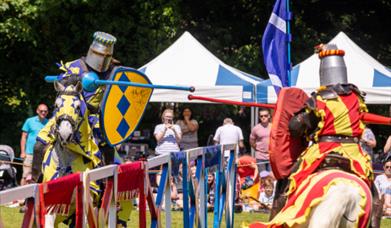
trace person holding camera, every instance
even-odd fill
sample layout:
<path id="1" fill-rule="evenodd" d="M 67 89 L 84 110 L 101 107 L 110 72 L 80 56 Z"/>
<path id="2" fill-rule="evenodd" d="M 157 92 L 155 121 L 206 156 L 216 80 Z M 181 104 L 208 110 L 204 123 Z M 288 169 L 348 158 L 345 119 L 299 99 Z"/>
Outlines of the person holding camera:
<path id="1" fill-rule="evenodd" d="M 155 149 L 155 154 L 157 155 L 168 154 L 166 153 L 176 152 L 180 151 L 179 142 L 181 141 L 182 135 L 181 129 L 179 125 L 173 124 L 174 115 L 174 111 L 171 109 L 164 109 L 162 116 L 162 124 L 158 124 L 155 128 L 154 133 L 155 138 L 157 142 L 157 145 Z"/>

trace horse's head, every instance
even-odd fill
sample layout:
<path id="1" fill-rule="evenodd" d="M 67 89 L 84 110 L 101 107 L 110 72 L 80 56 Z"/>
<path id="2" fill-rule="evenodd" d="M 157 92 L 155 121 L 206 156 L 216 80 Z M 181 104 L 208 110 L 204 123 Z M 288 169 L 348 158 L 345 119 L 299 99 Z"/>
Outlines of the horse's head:
<path id="1" fill-rule="evenodd" d="M 58 93 L 55 103 L 55 112 L 56 130 L 56 134 L 59 141 L 62 145 L 66 145 L 72 141 L 74 133 L 78 130 L 78 127 L 82 118 L 82 109 L 85 109 L 83 99 L 81 95 L 82 87 L 79 81 L 74 86 L 73 84 L 65 86 L 59 82 L 55 82 L 55 88 Z"/>

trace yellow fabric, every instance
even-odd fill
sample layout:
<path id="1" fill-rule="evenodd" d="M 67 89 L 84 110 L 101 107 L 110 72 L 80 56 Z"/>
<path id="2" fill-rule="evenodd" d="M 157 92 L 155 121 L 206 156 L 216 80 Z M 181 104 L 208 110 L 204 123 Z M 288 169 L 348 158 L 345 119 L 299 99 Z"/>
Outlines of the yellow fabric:
<path id="1" fill-rule="evenodd" d="M 314 110 L 309 107 L 306 108 L 306 112 L 312 112 L 319 118 L 318 129 L 314 135 L 314 141 L 317 142 L 319 134 L 326 135 L 332 133 L 336 135 L 352 136 L 354 131 L 356 137 L 358 133 L 361 135 L 366 125 L 360 120 L 360 113 L 368 111 L 361 97 L 352 92 L 351 94 L 344 96 L 344 100 L 342 100 L 341 95 L 334 99 L 323 99 L 320 95 L 316 95 L 316 109 Z M 310 174 L 316 170 L 317 163 L 326 157 L 329 152 L 335 152 L 350 160 L 351 170 L 357 175 L 364 180 L 369 181 L 373 180 L 373 172 L 369 155 L 363 153 L 358 143 L 331 143 L 319 142 L 321 143 L 314 143 L 302 153 L 301 157 L 302 161 L 298 169 L 290 177 L 291 181 L 289 193 L 295 192 L 298 182 L 303 180 L 306 176 Z"/>
<path id="2" fill-rule="evenodd" d="M 46 142 L 50 147 L 45 151 L 50 151 L 49 149 L 55 142 L 56 138 L 55 133 L 56 121 L 56 117 L 66 114 L 68 115 L 73 114 L 72 118 L 78 122 L 82 121 L 77 134 L 80 135 L 79 142 L 71 142 L 65 146 L 66 148 L 74 153 L 81 155 L 88 159 L 92 161 L 94 166 L 97 166 L 101 161 L 98 155 L 99 149 L 92 138 L 92 130 L 88 122 L 89 111 L 87 109 L 82 118 L 78 117 L 73 109 L 72 105 L 74 96 L 68 95 L 62 95 L 61 98 L 63 101 L 62 107 L 58 108 L 55 113 L 55 116 L 52 117 L 38 135 L 38 137 Z"/>
<path id="3" fill-rule="evenodd" d="M 89 111 L 85 110 L 84 114 L 81 118 L 74 108 L 74 100 L 75 96 L 63 94 L 58 98 L 62 100 L 61 106 L 56 107 L 55 117 L 54 115 L 50 120 L 51 126 L 46 125 L 42 131 L 37 136 L 49 143 L 46 148 L 43 161 L 43 166 L 44 182 L 58 177 L 60 168 L 66 169 L 68 167 L 59 167 L 60 165 L 57 156 L 53 155 L 55 147 L 55 142 L 56 138 L 55 134 L 56 118 L 63 115 L 69 116 L 76 124 L 80 124 L 80 126 L 74 134 L 79 136 L 78 142 L 73 141 L 64 146 L 64 150 L 59 153 L 70 153 L 66 155 L 72 159 L 70 166 L 71 170 L 66 170 L 66 172 L 72 172 L 72 173 L 85 171 L 87 169 L 91 169 L 97 166 L 101 161 L 99 155 L 99 150 L 92 138 L 92 130 L 88 122 Z M 66 88 L 66 91 L 73 91 L 73 86 Z"/>
<path id="4" fill-rule="evenodd" d="M 339 177 L 334 178 L 325 185 L 316 186 L 317 183 L 329 175 L 344 173 L 338 170 L 328 170 L 323 172 L 313 174 L 307 177 L 298 188 L 295 195 L 294 194 L 289 197 L 297 197 L 292 205 L 284 207 L 281 212 L 276 215 L 270 222 L 260 223 L 253 223 L 261 226 L 258 227 L 292 227 L 296 225 L 305 225 L 309 218 L 312 209 L 321 203 L 327 195 L 327 193 L 332 186 L 341 185 L 341 184 L 353 186 L 358 192 L 360 196 L 360 204 L 359 218 L 365 215 L 367 203 L 371 203 L 371 199 L 367 199 L 372 195 L 367 195 L 365 190 L 360 186 L 365 184 L 364 182 L 351 174 L 343 174 L 350 176 L 349 178 Z M 311 196 L 312 189 L 323 190 L 323 193 L 318 196 Z M 302 208 L 307 198 L 312 198 L 312 199 L 307 208 Z M 249 224 L 242 223 L 242 228 L 248 228 Z M 357 219 L 353 227 L 358 227 L 359 219 Z M 300 214 L 298 213 L 304 209 L 304 213 Z"/>
<path id="5" fill-rule="evenodd" d="M 258 183 L 254 183 L 250 188 L 243 190 L 241 190 L 241 195 L 243 199 L 249 197 L 248 199 L 248 203 L 255 203 L 256 201 L 250 198 L 258 199 L 259 197 L 260 182 L 256 182 Z"/>
<path id="6" fill-rule="evenodd" d="M 94 92 L 94 94 L 87 99 L 86 98 L 86 103 L 91 107 L 92 107 L 96 110 L 98 110 L 100 108 L 100 104 L 103 99 L 105 88 L 107 86 L 100 85 Z"/>
<path id="7" fill-rule="evenodd" d="M 358 144 L 350 143 L 342 143 L 338 146 L 326 151 L 321 152 L 319 148 L 319 144 L 317 143 L 312 145 L 304 151 L 301 157 L 302 161 L 297 171 L 291 174 L 290 179 L 291 180 L 289 190 L 289 194 L 295 191 L 297 186 L 296 179 L 301 172 L 306 170 L 310 168 L 313 163 L 321 157 L 325 155 L 330 152 L 334 152 L 339 154 L 349 159 L 351 163 L 351 168 L 354 173 L 362 179 L 364 180 L 368 179 L 372 181 L 374 177 L 373 175 L 373 171 L 370 159 L 370 156 L 366 153 L 361 152 Z M 353 164 L 354 160 L 358 162 L 363 169 L 363 173 L 359 172 Z"/>
<path id="8" fill-rule="evenodd" d="M 279 213 L 270 223 L 275 225 L 279 224 L 280 225 L 285 224 L 290 227 L 296 224 L 302 224 L 306 222 L 310 214 L 312 208 L 320 203 L 325 198 L 325 194 L 321 197 L 312 200 L 310 207 L 305 209 L 305 215 L 297 218 L 296 217 L 297 212 L 301 209 L 304 201 L 308 196 L 309 191 L 313 188 L 314 185 L 324 177 L 333 172 L 340 172 L 335 170 L 330 170 L 317 174 L 313 174 L 310 176 L 298 187 L 297 192 L 301 192 L 302 188 L 306 189 L 299 195 L 294 204 L 289 207 L 284 209 L 283 212 Z M 352 180 L 343 178 L 335 178 L 325 186 L 323 188 L 326 193 L 332 185 L 333 186 L 340 184 L 348 184 L 352 186 L 357 189 L 361 196 L 360 203 L 360 211 L 359 215 L 362 216 L 365 212 L 365 207 L 368 201 L 367 201 L 365 192 L 358 183 Z M 358 225 L 358 221 L 357 219 L 355 226 L 356 228 Z M 305 187 L 308 183 L 309 185 L 307 188 Z"/>
<path id="9" fill-rule="evenodd" d="M 342 135 L 351 136 L 352 134 L 351 122 L 349 116 L 349 110 L 339 96 L 337 99 L 324 100 L 320 95 L 316 95 L 317 102 L 325 103 L 327 108 L 330 110 L 334 118 L 334 126 L 337 135 Z M 306 110 L 308 112 L 314 112 L 317 117 L 321 119 L 318 124 L 318 131 L 314 135 L 314 141 L 318 141 L 319 132 L 320 133 L 324 126 L 326 114 L 325 110 L 318 107 L 314 111 L 307 107 Z M 357 96 L 357 99 L 359 103 L 359 110 L 356 110 L 360 113 L 364 112 L 368 112 L 366 105 L 361 97 Z M 360 129 L 363 131 L 365 128 L 365 124 L 360 120 Z"/>

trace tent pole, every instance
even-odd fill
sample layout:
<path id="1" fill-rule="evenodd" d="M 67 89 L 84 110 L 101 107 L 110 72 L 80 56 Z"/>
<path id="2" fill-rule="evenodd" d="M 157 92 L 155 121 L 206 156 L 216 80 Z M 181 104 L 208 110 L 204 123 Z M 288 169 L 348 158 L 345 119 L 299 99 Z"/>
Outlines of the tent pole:
<path id="1" fill-rule="evenodd" d="M 253 128 L 258 122 L 258 114 L 257 116 L 258 110 L 260 108 L 256 107 L 251 107 L 251 124 L 250 133 L 251 135 L 251 131 Z M 251 146 L 250 144 L 251 152 L 251 156 L 254 157 L 255 157 L 255 151 Z"/>

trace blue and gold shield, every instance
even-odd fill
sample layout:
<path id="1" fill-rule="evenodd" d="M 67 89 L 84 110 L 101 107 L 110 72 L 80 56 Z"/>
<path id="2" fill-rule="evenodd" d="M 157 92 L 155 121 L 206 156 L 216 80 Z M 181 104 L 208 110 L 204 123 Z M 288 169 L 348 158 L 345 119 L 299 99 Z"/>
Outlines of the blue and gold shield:
<path id="1" fill-rule="evenodd" d="M 107 85 L 104 97 L 101 106 L 101 122 L 104 136 L 109 144 L 113 146 L 119 144 L 129 138 L 129 137 L 136 128 L 142 117 L 153 91 L 153 88 L 146 88 L 130 86 Z M 134 69 L 126 67 L 116 67 L 111 75 L 110 80 L 115 81 L 121 81 L 145 84 L 151 84 L 146 75 Z"/>

